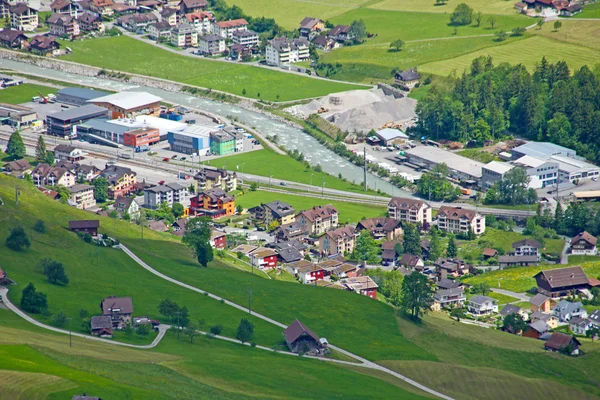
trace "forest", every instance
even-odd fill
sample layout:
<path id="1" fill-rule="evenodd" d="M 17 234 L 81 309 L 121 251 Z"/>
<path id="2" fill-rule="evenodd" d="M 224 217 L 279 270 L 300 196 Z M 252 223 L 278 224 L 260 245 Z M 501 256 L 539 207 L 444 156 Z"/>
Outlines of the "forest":
<path id="1" fill-rule="evenodd" d="M 532 74 L 522 65 L 510 65 L 505 63 L 495 66 L 491 57 L 474 59 L 470 68 L 459 77 L 451 77 L 447 83 L 435 85 L 417 105 L 418 124 L 416 128 L 420 135 L 426 135 L 435 140 L 446 139 L 465 143 L 474 140 L 480 144 L 490 140 L 494 141 L 514 136 L 532 140 L 552 142 L 576 150 L 578 154 L 594 162 L 600 162 L 600 65 L 591 68 L 584 66 L 572 74 L 565 62 L 550 63 L 543 57 Z"/>

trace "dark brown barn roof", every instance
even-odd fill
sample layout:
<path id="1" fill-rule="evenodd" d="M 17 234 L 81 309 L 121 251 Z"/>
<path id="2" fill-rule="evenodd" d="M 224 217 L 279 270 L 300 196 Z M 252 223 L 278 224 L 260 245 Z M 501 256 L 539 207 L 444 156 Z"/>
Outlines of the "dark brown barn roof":
<path id="1" fill-rule="evenodd" d="M 69 228 L 72 229 L 81 229 L 98 228 L 99 226 L 99 220 L 73 220 L 69 221 Z"/>
<path id="2" fill-rule="evenodd" d="M 572 340 L 578 345 L 582 345 L 577 339 L 570 335 L 564 333 L 558 332 L 553 332 L 549 340 L 545 343 L 545 347 L 551 348 L 557 350 L 561 350 L 565 348 L 570 344 Z"/>
<path id="3" fill-rule="evenodd" d="M 307 327 L 302 324 L 299 320 L 295 320 L 292 324 L 287 327 L 283 332 L 284 337 L 288 343 L 292 343 L 296 341 L 302 334 L 307 334 L 311 337 L 318 342 L 320 341 L 319 337 L 315 334 Z"/>
<path id="4" fill-rule="evenodd" d="M 583 240 L 590 244 L 590 245 L 595 246 L 597 242 L 597 238 L 588 233 L 588 232 L 585 231 L 580 233 L 576 236 L 572 238 L 572 242 L 570 243 L 575 243 L 581 240 Z"/>
<path id="5" fill-rule="evenodd" d="M 548 282 L 548 285 L 552 288 L 557 288 L 569 286 L 589 284 L 589 280 L 582 268 L 578 266 L 572 267 L 541 271 L 533 277 L 539 279 L 543 279 Z"/>

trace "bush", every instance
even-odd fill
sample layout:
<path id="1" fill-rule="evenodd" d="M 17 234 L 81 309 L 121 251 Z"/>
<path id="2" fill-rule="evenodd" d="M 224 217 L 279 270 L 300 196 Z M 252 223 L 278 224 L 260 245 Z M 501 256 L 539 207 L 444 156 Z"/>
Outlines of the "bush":
<path id="1" fill-rule="evenodd" d="M 220 335 L 220 334 L 222 331 L 222 326 L 219 324 L 218 324 L 211 327 L 210 326 L 210 330 L 209 330 L 212 335 Z"/>
<path id="2" fill-rule="evenodd" d="M 42 234 L 47 232 L 47 229 L 44 221 L 40 219 L 38 219 L 34 225 L 33 229 L 37 232 Z"/>
<path id="3" fill-rule="evenodd" d="M 31 246 L 31 241 L 23 228 L 24 227 L 19 226 L 12 229 L 10 234 L 6 240 L 6 246 L 15 251 L 19 251 Z"/>
<path id="4" fill-rule="evenodd" d="M 86 233 L 86 234 L 83 235 L 83 240 L 87 243 L 91 243 L 93 238 L 92 237 L 91 235 Z"/>
<path id="5" fill-rule="evenodd" d="M 148 335 L 150 330 L 148 325 L 146 324 L 139 324 L 136 329 L 136 333 L 141 336 L 145 336 Z"/>

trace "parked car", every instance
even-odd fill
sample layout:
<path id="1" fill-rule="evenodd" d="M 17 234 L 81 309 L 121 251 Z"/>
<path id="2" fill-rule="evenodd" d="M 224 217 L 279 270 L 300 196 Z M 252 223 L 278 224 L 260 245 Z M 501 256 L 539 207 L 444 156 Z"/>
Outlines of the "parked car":
<path id="1" fill-rule="evenodd" d="M 174 160 L 177 159 L 178 156 L 176 155 L 174 155 L 170 158 Z"/>
<path id="2" fill-rule="evenodd" d="M 170 159 L 167 157 L 165 157 L 165 159 L 164 157 L 162 161 L 167 162 L 169 162 Z"/>
<path id="3" fill-rule="evenodd" d="M 162 180 L 158 182 L 158 185 L 162 185 L 166 183 L 164 182 L 166 181 Z"/>
<path id="4" fill-rule="evenodd" d="M 186 159 L 186 157 L 181 157 L 180 159 L 181 161 L 185 161 Z"/>
<path id="5" fill-rule="evenodd" d="M 280 182 L 280 185 L 283 186 L 287 186 L 287 183 L 285 182 Z"/>

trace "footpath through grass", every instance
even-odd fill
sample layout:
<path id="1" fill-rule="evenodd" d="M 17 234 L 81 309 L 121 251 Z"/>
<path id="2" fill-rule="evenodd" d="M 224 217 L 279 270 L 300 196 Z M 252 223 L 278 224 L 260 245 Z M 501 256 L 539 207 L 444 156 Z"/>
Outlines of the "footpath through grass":
<path id="1" fill-rule="evenodd" d="M 213 61 L 175 54 L 126 36 L 121 36 L 73 42 L 68 42 L 68 46 L 73 50 L 73 54 L 65 55 L 62 59 L 103 68 L 167 79 L 191 85 L 214 89 L 246 97 L 273 101 L 277 100 L 286 101 L 321 96 L 336 92 L 357 89 L 366 89 L 362 86 L 319 80 L 303 76 L 281 72 L 274 70 L 234 63 Z"/>
<path id="2" fill-rule="evenodd" d="M 46 86 L 25 83 L 21 85 L 8 87 L 0 90 L 0 102 L 12 104 L 19 104 L 29 102 L 31 102 L 33 97 L 39 96 L 40 91 L 45 96 L 51 93 L 55 93 L 57 89 Z"/>

